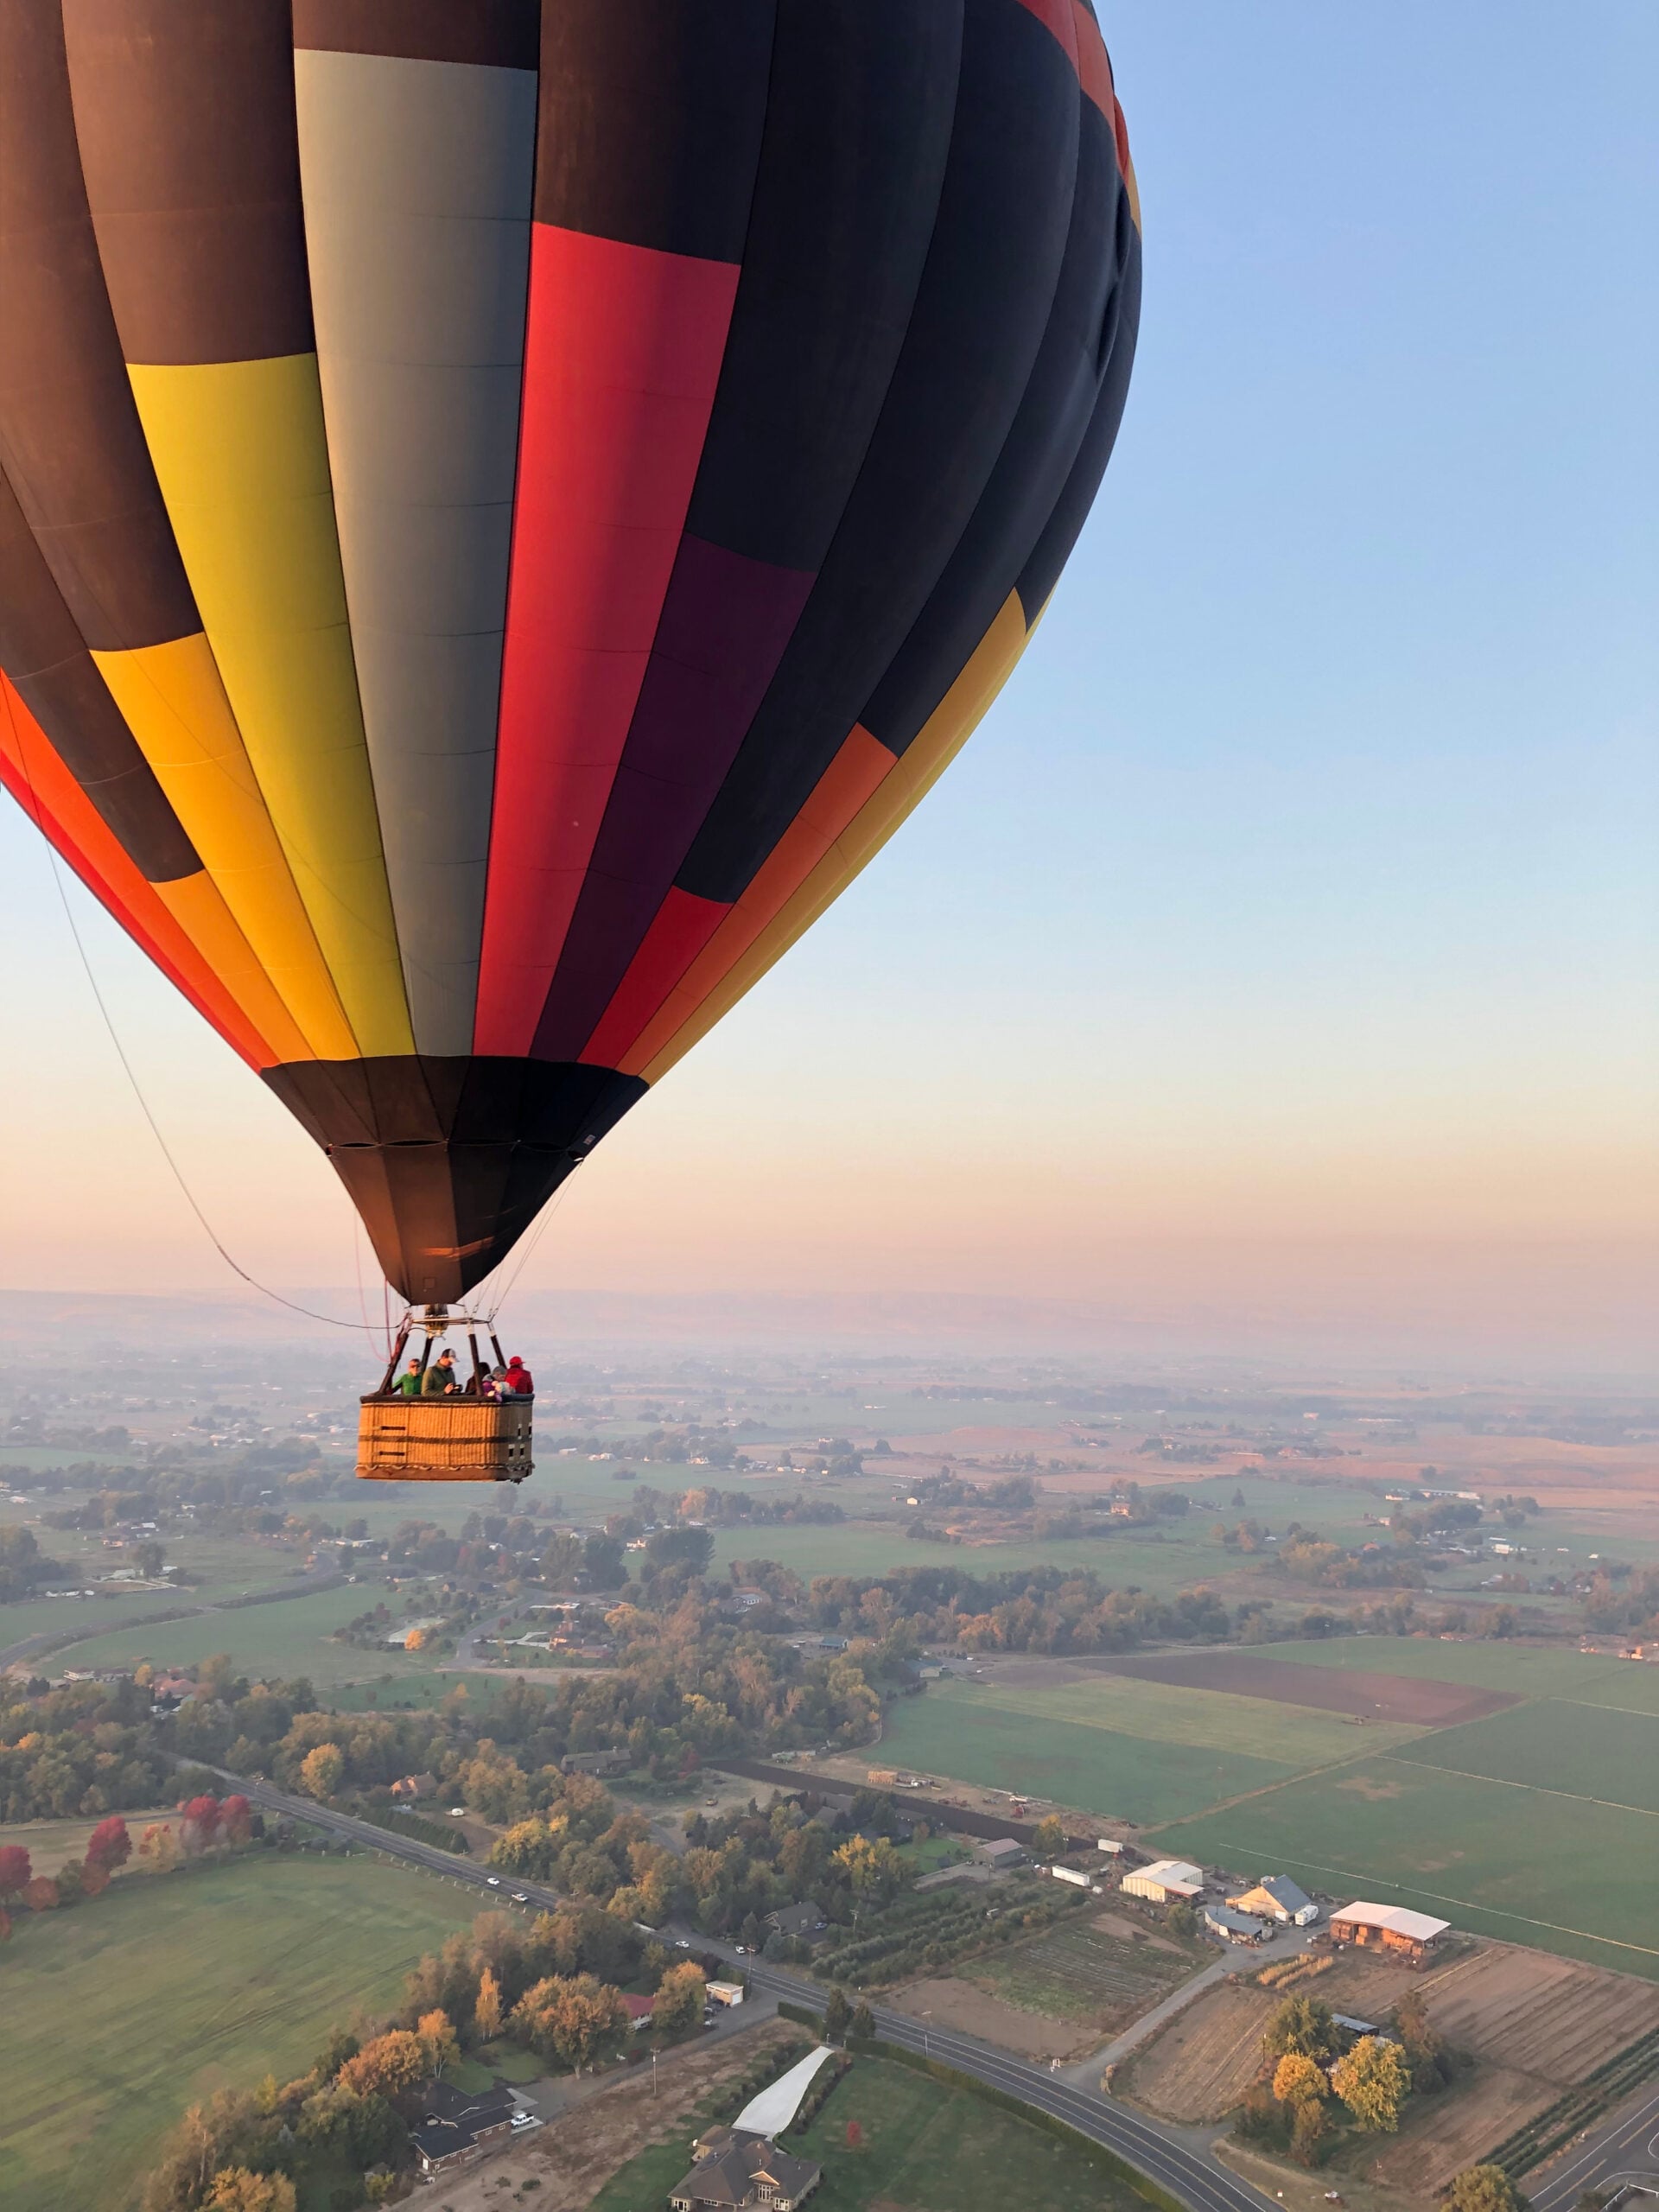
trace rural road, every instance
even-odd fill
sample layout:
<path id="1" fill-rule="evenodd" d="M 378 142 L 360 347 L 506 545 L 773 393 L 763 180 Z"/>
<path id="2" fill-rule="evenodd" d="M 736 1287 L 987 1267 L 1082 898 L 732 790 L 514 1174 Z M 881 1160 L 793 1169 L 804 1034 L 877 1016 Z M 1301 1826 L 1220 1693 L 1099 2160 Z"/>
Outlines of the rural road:
<path id="1" fill-rule="evenodd" d="M 1659 2093 L 1649 2082 L 1544 2172 L 1544 2179 L 1526 2190 L 1535 2212 L 1568 2212 L 1586 2191 L 1611 2192 L 1622 2185 L 1634 2185 L 1659 2195 Z"/>
<path id="2" fill-rule="evenodd" d="M 959 2032 L 931 2029 L 904 2015 L 874 2005 L 877 2024 L 885 2040 L 931 2056 L 1058 2120 L 1105 2146 L 1168 2190 L 1194 2212 L 1269 2212 L 1271 2202 L 1221 2166 L 1198 2136 L 1164 2126 L 1095 2092 Z M 536 1905 L 550 1910 L 562 1902 L 556 1891 L 527 1880 L 499 1879 L 496 1883 L 471 1861 L 223 1769 L 209 1768 L 262 1809 L 304 1821 L 381 1853 L 425 1867 L 477 1889 L 482 1901 L 506 1902 L 515 1891 Z M 747 1969 L 756 1993 L 821 2011 L 827 1997 L 824 1989 L 748 1958 L 740 1960 L 733 1948 L 694 1931 L 685 1931 L 694 1946 Z"/>

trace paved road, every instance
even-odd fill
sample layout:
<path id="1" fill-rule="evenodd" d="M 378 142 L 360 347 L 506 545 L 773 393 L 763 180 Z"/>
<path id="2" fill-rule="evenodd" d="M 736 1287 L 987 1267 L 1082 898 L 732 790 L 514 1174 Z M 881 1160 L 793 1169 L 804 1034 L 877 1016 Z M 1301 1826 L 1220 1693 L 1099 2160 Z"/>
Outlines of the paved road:
<path id="1" fill-rule="evenodd" d="M 1659 2193 L 1659 2092 L 1649 2082 L 1556 2162 L 1543 2170 L 1543 2178 L 1535 2185 L 1522 2180 L 1535 2212 L 1568 2212 L 1586 2190 L 1610 2193 L 1626 2183 Z"/>
<path id="2" fill-rule="evenodd" d="M 1098 2094 L 965 2035 L 936 2029 L 879 2005 L 873 2007 L 881 2035 L 893 2044 L 932 2056 L 1052 2115 L 1111 2150 L 1159 2183 L 1195 2212 L 1269 2212 L 1270 2202 L 1219 2164 L 1201 2136 L 1166 2127 Z M 507 1903 L 515 1891 L 534 1905 L 550 1910 L 560 1903 L 558 1893 L 533 1881 L 492 1878 L 470 1860 L 289 1794 L 267 1783 L 244 1779 L 225 1770 L 211 1769 L 264 1810 L 303 1821 L 387 1855 L 426 1867 L 478 1890 L 481 1901 Z M 693 1946 L 747 1969 L 757 1994 L 822 2011 L 827 1993 L 822 1987 L 751 1959 L 740 1960 L 730 1948 L 687 1930 Z"/>

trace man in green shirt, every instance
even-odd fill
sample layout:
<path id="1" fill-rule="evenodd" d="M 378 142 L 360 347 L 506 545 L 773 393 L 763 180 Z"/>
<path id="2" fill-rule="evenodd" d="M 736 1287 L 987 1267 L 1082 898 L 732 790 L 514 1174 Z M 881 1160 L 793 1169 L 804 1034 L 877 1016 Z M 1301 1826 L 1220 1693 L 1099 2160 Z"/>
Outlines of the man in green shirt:
<path id="1" fill-rule="evenodd" d="M 422 1373 L 418 1357 L 411 1357 L 403 1375 L 397 1377 L 392 1384 L 392 1394 L 416 1397 L 422 1393 Z"/>
<path id="2" fill-rule="evenodd" d="M 460 1383 L 454 1368 L 453 1351 L 446 1348 L 428 1368 L 423 1379 L 423 1395 L 438 1395 L 453 1394 L 460 1389 Z"/>

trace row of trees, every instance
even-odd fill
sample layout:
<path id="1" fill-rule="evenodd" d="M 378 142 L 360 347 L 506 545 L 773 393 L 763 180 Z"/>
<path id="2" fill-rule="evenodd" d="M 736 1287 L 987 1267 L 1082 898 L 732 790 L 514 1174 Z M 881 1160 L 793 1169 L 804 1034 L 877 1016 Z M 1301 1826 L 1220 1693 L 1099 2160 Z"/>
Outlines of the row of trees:
<path id="1" fill-rule="evenodd" d="M 0 1846 L 0 1938 L 12 1932 L 8 1906 L 39 1912 L 75 1904 L 102 1895 L 115 1873 L 136 1855 L 127 1821 L 119 1814 L 108 1815 L 93 1828 L 80 1859 L 67 1860 L 53 1876 L 35 1873 L 30 1852 L 20 1845 Z M 240 1846 L 251 1839 L 255 1817 L 247 1797 L 237 1793 L 222 1799 L 200 1795 L 180 1805 L 177 1833 L 169 1822 L 147 1824 L 135 1850 L 149 1871 L 164 1872 L 214 1848 Z"/>

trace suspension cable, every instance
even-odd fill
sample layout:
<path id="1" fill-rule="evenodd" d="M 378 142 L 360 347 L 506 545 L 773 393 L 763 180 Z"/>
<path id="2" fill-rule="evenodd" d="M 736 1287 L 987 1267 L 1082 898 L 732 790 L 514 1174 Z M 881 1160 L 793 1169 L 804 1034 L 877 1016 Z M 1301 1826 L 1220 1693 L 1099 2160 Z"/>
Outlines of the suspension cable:
<path id="1" fill-rule="evenodd" d="M 286 1308 L 325 1325 L 374 1334 L 366 1319 L 358 1323 L 321 1314 L 278 1294 L 257 1280 L 237 1262 L 218 1236 L 196 1198 L 162 1131 L 118 1034 L 98 982 L 68 898 L 56 849 L 41 829 L 61 905 L 87 981 L 117 1055 L 156 1141 L 183 1196 L 211 1244 L 233 1273 L 262 1295 Z M 34 807 L 36 827 L 42 827 L 43 811 L 35 795 L 25 746 L 18 747 Z"/>

